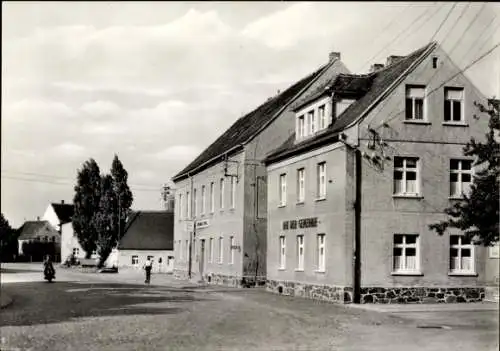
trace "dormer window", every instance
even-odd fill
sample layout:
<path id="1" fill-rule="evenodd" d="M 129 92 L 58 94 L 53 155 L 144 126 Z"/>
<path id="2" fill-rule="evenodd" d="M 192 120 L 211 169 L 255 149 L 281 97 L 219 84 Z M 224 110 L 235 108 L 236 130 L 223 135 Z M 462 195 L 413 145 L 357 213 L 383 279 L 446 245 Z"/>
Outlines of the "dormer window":
<path id="1" fill-rule="evenodd" d="M 314 110 L 308 112 L 308 125 L 310 129 L 310 133 L 311 135 L 315 133 L 316 131 L 316 122 Z"/>
<path id="2" fill-rule="evenodd" d="M 326 128 L 327 126 L 327 120 L 325 108 L 325 105 L 323 105 L 318 108 L 319 130 L 322 130 Z"/>
<path id="3" fill-rule="evenodd" d="M 331 109 L 329 107 L 331 99 L 328 95 L 320 99 L 316 100 L 308 105 L 296 110 L 296 140 L 301 140 L 313 136 L 317 133 L 327 128 L 329 124 Z"/>
<path id="4" fill-rule="evenodd" d="M 299 116 L 297 120 L 297 137 L 300 139 L 304 137 L 305 137 L 305 122 L 304 115 L 300 116 Z"/>

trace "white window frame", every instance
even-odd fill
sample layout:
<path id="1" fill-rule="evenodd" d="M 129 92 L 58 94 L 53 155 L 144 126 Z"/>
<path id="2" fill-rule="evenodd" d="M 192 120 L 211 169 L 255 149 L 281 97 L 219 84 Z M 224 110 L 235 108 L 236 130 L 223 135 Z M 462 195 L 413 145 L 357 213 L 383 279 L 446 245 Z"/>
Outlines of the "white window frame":
<path id="1" fill-rule="evenodd" d="M 317 246 L 317 271 L 320 272 L 325 272 L 326 270 L 326 237 L 324 233 L 319 233 L 321 234 L 317 234 L 316 238 Z"/>
<path id="2" fill-rule="evenodd" d="M 422 122 L 427 121 L 426 104 L 426 87 L 419 85 L 407 85 L 405 95 L 405 121 L 413 121 Z M 422 100 L 422 118 L 416 118 L 416 100 Z M 409 98 L 412 101 L 411 106 L 412 111 L 411 112 L 411 116 L 408 116 L 406 109 L 407 109 L 406 102 Z M 415 90 L 424 90 L 422 96 L 415 96 L 421 94 L 415 94 Z M 412 93 L 413 90 L 413 95 Z"/>
<path id="3" fill-rule="evenodd" d="M 318 111 L 319 129 L 317 130 L 322 130 L 327 128 L 328 125 L 326 111 L 326 104 L 325 104 L 318 107 Z"/>
<path id="4" fill-rule="evenodd" d="M 307 112 L 308 126 L 308 135 L 314 135 L 316 132 L 316 117 L 315 110 L 311 110 Z"/>
<path id="5" fill-rule="evenodd" d="M 188 190 L 186 193 L 186 217 L 187 219 L 191 219 L 192 215 L 190 214 L 192 213 L 191 210 L 191 194 Z"/>
<path id="6" fill-rule="evenodd" d="M 472 242 L 472 241 L 468 244 L 462 244 L 463 235 L 450 235 L 449 268 L 449 274 L 475 274 L 475 247 Z M 469 249 L 471 254 L 470 259 L 470 269 L 465 269 L 462 267 L 463 263 L 462 258 L 462 250 Z M 456 258 L 456 263 L 458 263 L 458 268 L 453 268 L 451 252 L 452 249 L 457 249 L 458 255 Z M 451 244 L 452 237 L 458 237 L 458 244 Z"/>
<path id="7" fill-rule="evenodd" d="M 193 190 L 193 215 L 195 218 L 198 214 L 197 197 L 197 190 L 195 187 Z"/>
<path id="8" fill-rule="evenodd" d="M 394 159 L 393 182 L 393 195 L 398 196 L 420 196 L 420 158 L 416 157 L 395 156 Z M 407 172 L 416 172 L 415 187 L 415 192 L 407 192 Z M 397 172 L 402 172 L 401 186 L 402 192 L 396 192 L 396 180 L 395 173 Z M 416 167 L 408 167 L 407 163 L 410 159 L 414 159 L 416 162 Z M 402 159 L 403 163 L 403 167 L 396 167 L 396 159 Z"/>
<path id="9" fill-rule="evenodd" d="M 279 175 L 279 206 L 286 206 L 287 194 L 287 188 L 286 190 L 287 185 L 286 181 L 287 181 L 286 177 L 286 173 L 284 173 Z"/>
<path id="10" fill-rule="evenodd" d="M 234 260 L 235 248 L 234 249 L 235 244 L 235 240 L 234 236 L 230 236 L 229 244 L 230 248 L 230 255 L 228 264 L 234 264 Z"/>
<path id="11" fill-rule="evenodd" d="M 420 240 L 420 235 L 416 234 L 394 234 L 393 237 L 393 243 L 392 266 L 392 274 L 420 274 L 420 250 L 419 246 Z M 406 249 L 415 249 L 415 268 L 410 268 L 406 267 L 407 263 L 406 256 Z M 397 248 L 401 249 L 402 254 L 399 262 L 403 262 L 403 267 L 396 267 L 396 257 L 393 250 Z M 407 243 L 407 237 L 412 236 L 416 237 L 415 243 Z M 402 243 L 395 243 L 395 239 L 397 235 L 399 235 L 403 237 Z"/>
<path id="12" fill-rule="evenodd" d="M 472 167 L 473 160 L 469 159 L 457 158 L 451 158 L 449 165 L 450 174 L 450 178 L 452 174 L 457 174 L 457 182 L 452 182 L 450 179 L 449 184 L 449 191 L 450 189 L 449 196 L 452 198 L 462 198 L 464 193 L 468 194 L 470 190 L 470 187 L 473 181 L 474 172 L 473 165 Z M 464 174 L 470 175 L 470 182 L 463 182 L 462 178 Z M 456 189 L 459 191 L 456 193 L 452 193 L 452 183 L 457 183 Z M 452 169 L 452 162 L 457 160 L 458 164 L 458 169 Z M 470 168 L 463 170 L 464 162 L 472 164 Z M 464 184 L 466 189 L 464 190 Z"/>
<path id="13" fill-rule="evenodd" d="M 297 138 L 300 139 L 304 138 L 305 137 L 306 129 L 305 127 L 306 125 L 305 115 L 301 115 L 297 117 Z"/>
<path id="14" fill-rule="evenodd" d="M 131 258 L 131 264 L 132 266 L 136 266 L 139 265 L 139 256 L 137 255 L 132 255 Z"/>
<path id="15" fill-rule="evenodd" d="M 304 265 L 305 249 L 305 245 L 304 240 L 305 242 L 305 236 L 302 234 L 300 234 L 296 236 L 296 252 L 297 266 L 296 271 L 304 271 Z"/>
<path id="16" fill-rule="evenodd" d="M 446 105 L 446 101 L 451 101 L 449 110 L 450 114 L 450 119 L 446 120 L 447 115 L 443 111 L 444 117 L 443 122 L 452 124 L 454 123 L 459 124 L 463 124 L 465 121 L 465 89 L 462 87 L 444 87 L 444 102 Z M 460 120 L 457 121 L 453 119 L 454 114 L 453 113 L 453 101 L 460 101 Z M 460 99 L 450 98 L 448 96 L 449 91 L 461 92 L 462 96 Z"/>
<path id="17" fill-rule="evenodd" d="M 235 177 L 231 176 L 231 209 L 234 209 L 236 204 L 236 185 L 237 185 Z"/>
<path id="18" fill-rule="evenodd" d="M 286 268 L 286 239 L 285 235 L 280 235 L 279 238 L 279 269 L 281 270 L 285 270 Z"/>
<path id="19" fill-rule="evenodd" d="M 204 215 L 206 211 L 206 189 L 205 185 L 202 185 L 201 190 L 201 214 Z"/>
<path id="20" fill-rule="evenodd" d="M 214 249 L 214 239 L 212 236 L 209 240 L 209 254 L 208 261 L 209 263 L 213 263 Z"/>
<path id="21" fill-rule="evenodd" d="M 221 235 L 218 239 L 218 263 L 221 264 L 223 263 L 224 253 L 223 255 L 224 247 L 223 242 L 223 238 Z"/>
<path id="22" fill-rule="evenodd" d="M 326 162 L 321 162 L 317 164 L 317 185 L 316 189 L 317 193 L 317 199 L 321 200 L 326 198 Z"/>
<path id="23" fill-rule="evenodd" d="M 301 169 L 297 169 L 297 203 L 301 203 L 305 202 L 305 168 L 299 168 Z"/>
<path id="24" fill-rule="evenodd" d="M 184 209 L 183 202 L 183 193 L 179 194 L 179 210 L 178 208 L 179 218 L 180 220 L 184 219 L 183 213 Z"/>
<path id="25" fill-rule="evenodd" d="M 210 184 L 210 194 L 211 198 L 210 203 L 210 213 L 214 213 L 215 209 L 215 184 L 216 183 L 212 182 Z"/>
<path id="26" fill-rule="evenodd" d="M 74 247 L 72 251 L 73 255 L 78 256 L 79 256 L 80 252 L 79 248 L 78 247 Z"/>
<path id="27" fill-rule="evenodd" d="M 223 210 L 225 204 L 224 204 L 225 180 L 226 179 L 222 178 L 221 177 L 219 186 L 220 190 L 220 196 L 219 201 L 220 209 Z"/>

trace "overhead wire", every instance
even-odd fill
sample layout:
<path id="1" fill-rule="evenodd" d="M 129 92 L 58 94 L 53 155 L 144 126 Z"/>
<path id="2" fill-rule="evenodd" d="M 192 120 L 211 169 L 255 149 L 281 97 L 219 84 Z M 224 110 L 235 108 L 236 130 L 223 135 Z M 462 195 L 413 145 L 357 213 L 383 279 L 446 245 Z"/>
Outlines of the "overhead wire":
<path id="1" fill-rule="evenodd" d="M 75 184 L 68 178 L 58 177 L 54 177 L 52 181 L 49 177 L 49 179 L 31 178 L 23 177 L 12 175 L 6 175 L 2 174 L 1 177 L 3 179 L 13 180 L 17 181 L 32 182 L 47 184 L 55 185 L 74 186 Z M 159 187 L 155 189 L 151 188 L 152 189 L 143 188 L 135 186 L 136 185 L 129 184 L 130 189 L 137 192 L 160 192 Z"/>
<path id="2" fill-rule="evenodd" d="M 361 71 L 366 65 L 376 58 L 379 54 L 383 52 L 389 47 L 394 44 L 397 40 L 425 16 L 433 10 L 432 6 L 422 13 L 409 24 L 411 25 L 408 26 L 400 32 L 386 45 L 379 51 L 364 63 L 363 64 L 357 71 Z M 423 24 L 427 23 L 430 18 L 434 17 L 439 10 L 445 6 L 441 5 L 438 10 L 429 17 Z M 435 5 L 436 3 L 435 1 L 431 6 Z"/>
<path id="3" fill-rule="evenodd" d="M 483 59 L 489 55 L 496 49 L 500 46 L 500 42 L 491 48 L 491 49 L 484 53 L 468 65 L 453 75 L 443 82 L 437 87 L 433 89 L 429 92 L 425 94 L 424 98 L 426 98 L 435 92 L 459 75 L 463 73 L 472 67 Z M 373 129 L 377 130 L 385 124 L 391 121 L 397 117 L 402 113 L 405 112 L 405 109 L 402 109 L 384 121 L 379 125 Z"/>

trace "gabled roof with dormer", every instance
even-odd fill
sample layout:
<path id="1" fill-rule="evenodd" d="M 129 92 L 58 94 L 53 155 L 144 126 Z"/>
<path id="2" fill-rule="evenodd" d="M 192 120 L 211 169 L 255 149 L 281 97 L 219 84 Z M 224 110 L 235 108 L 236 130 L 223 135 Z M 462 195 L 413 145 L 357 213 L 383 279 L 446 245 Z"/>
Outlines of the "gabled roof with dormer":
<path id="1" fill-rule="evenodd" d="M 292 111 L 297 111 L 303 107 L 323 97 L 333 94 L 342 97 L 352 97 L 357 98 L 363 96 L 370 89 L 374 76 L 372 75 L 366 75 L 346 74 L 342 73 L 332 79 L 327 81 L 312 92 L 297 101 L 292 107 Z"/>
<path id="2" fill-rule="evenodd" d="M 409 75 L 417 65 L 431 53 L 436 48 L 437 44 L 433 42 L 408 55 L 383 69 L 374 72 L 364 76 L 369 80 L 369 87 L 358 99 L 342 112 L 328 128 L 318 133 L 317 135 L 296 144 L 294 134 L 281 146 L 269 154 L 265 161 L 268 164 L 274 163 L 300 153 L 323 146 L 338 140 L 338 136 L 343 130 L 359 121 L 367 115 L 370 111 L 396 88 L 396 83 Z M 358 86 L 363 85 L 361 80 L 352 85 Z M 347 78 L 346 83 L 348 87 L 351 83 Z M 353 75 L 344 75 L 346 77 Z"/>
<path id="3" fill-rule="evenodd" d="M 298 95 L 318 78 L 324 72 L 334 65 L 342 64 L 340 60 L 335 59 L 324 65 L 306 77 L 300 80 L 276 96 L 268 100 L 251 112 L 240 118 L 228 129 L 208 147 L 194 160 L 180 172 L 171 179 L 175 182 L 179 181 L 187 177 L 189 173 L 194 174 L 201 171 L 209 163 L 231 150 L 235 152 L 242 149 L 244 144 L 248 143 L 266 127 L 269 123 L 275 119 L 280 112 L 296 99 Z"/>

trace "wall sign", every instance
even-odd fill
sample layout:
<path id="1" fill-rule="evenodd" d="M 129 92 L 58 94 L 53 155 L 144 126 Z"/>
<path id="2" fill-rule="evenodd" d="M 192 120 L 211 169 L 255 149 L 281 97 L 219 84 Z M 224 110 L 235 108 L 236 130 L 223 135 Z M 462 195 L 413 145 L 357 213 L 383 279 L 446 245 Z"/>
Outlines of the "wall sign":
<path id="1" fill-rule="evenodd" d="M 196 228 L 199 229 L 208 227 L 210 224 L 209 220 L 207 219 L 205 220 L 200 220 L 196 222 Z"/>
<path id="2" fill-rule="evenodd" d="M 283 221 L 283 227 L 282 225 L 283 230 L 289 230 L 300 228 L 308 228 L 317 227 L 318 221 L 317 217 L 313 217 L 311 218 L 307 218 L 296 220 Z"/>

